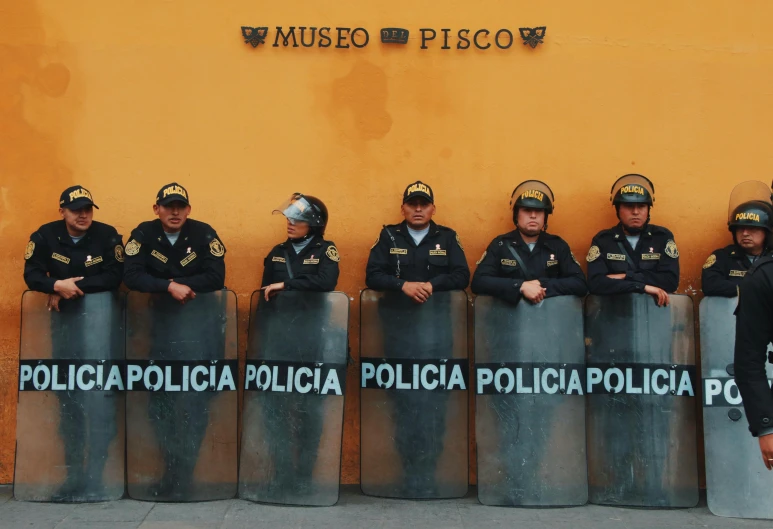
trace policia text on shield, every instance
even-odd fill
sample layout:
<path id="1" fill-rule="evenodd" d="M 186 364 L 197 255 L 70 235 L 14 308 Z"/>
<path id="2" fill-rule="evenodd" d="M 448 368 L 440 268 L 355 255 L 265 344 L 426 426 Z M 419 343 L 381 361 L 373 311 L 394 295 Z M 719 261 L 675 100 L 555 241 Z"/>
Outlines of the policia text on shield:
<path id="1" fill-rule="evenodd" d="M 510 199 L 516 230 L 493 240 L 479 265 L 494 255 L 491 270 L 478 266 L 472 291 L 485 295 L 486 281 L 505 280 L 489 292 L 505 302 L 476 320 L 476 373 L 471 377 L 466 366 L 466 296 L 444 291 L 465 288 L 469 275 L 460 241 L 453 231 L 433 224 L 434 192 L 423 181 L 409 185 L 404 194 L 404 224 L 386 226 L 371 253 L 366 283 L 385 292 L 362 294 L 363 400 L 390 412 L 390 417 L 367 416 L 371 429 L 363 428 L 363 453 L 392 462 L 393 476 L 388 479 L 363 461 L 363 490 L 378 495 L 409 497 L 450 497 L 466 491 L 466 412 L 460 404 L 470 383 L 477 389 L 479 420 L 490 409 L 504 421 L 488 431 L 490 448 L 499 451 L 491 470 L 541 442 L 502 445 L 503 433 L 527 425 L 530 415 L 494 399 L 494 394 L 515 396 L 520 407 L 525 394 L 567 397 L 542 403 L 543 433 L 567 410 L 581 416 L 572 397 L 587 394 L 589 439 L 613 439 L 616 434 L 593 404 L 600 397 L 622 392 L 613 400 L 625 405 L 615 417 L 655 409 L 636 394 L 655 396 L 665 387 L 671 399 L 651 403 L 687 423 L 694 372 L 689 333 L 691 309 L 671 293 L 678 282 L 678 252 L 671 232 L 647 223 L 655 187 L 640 175 L 626 175 L 613 185 L 613 203 L 619 207 L 620 226 L 598 234 L 588 255 L 590 293 L 606 294 L 618 286 L 652 295 L 659 304 L 671 303 L 665 321 L 650 302 L 641 305 L 634 297 L 590 297 L 585 307 L 587 358 L 527 359 L 517 346 L 496 370 L 482 355 L 494 337 L 506 348 L 528 339 L 529 331 L 558 317 L 565 324 L 583 313 L 570 302 L 584 294 L 584 279 L 566 243 L 542 230 L 556 200 L 544 182 L 523 182 Z M 161 189 L 154 207 L 160 218 L 135 229 L 126 247 L 125 283 L 134 290 L 126 301 L 109 291 L 119 285 L 124 254 L 117 232 L 100 244 L 98 222 L 91 222 L 92 194 L 76 185 L 61 195 L 62 221 L 41 227 L 31 238 L 26 251 L 25 280 L 46 296 L 25 295 L 21 358 L 16 493 L 20 499 L 66 501 L 109 499 L 123 494 L 123 428 L 126 423 L 129 494 L 142 499 L 191 501 L 233 496 L 236 490 L 236 298 L 224 288 L 224 246 L 210 226 L 189 219 L 188 191 L 175 182 Z M 335 502 L 340 455 L 330 460 L 329 444 L 319 426 L 342 417 L 347 302 L 331 293 L 338 275 L 338 251 L 322 234 L 328 213 L 317 198 L 296 194 L 280 210 L 288 219 L 288 241 L 275 247 L 265 261 L 262 299 L 280 312 L 260 316 L 260 304 L 253 306 L 256 344 L 252 390 L 274 398 L 278 387 L 313 390 L 340 400 L 288 403 L 262 398 L 253 407 L 255 437 L 244 431 L 243 446 L 262 435 L 265 456 L 252 465 L 242 453 L 242 476 L 263 464 L 264 471 L 238 485 L 260 501 L 326 505 Z M 650 455 L 634 443 L 618 453 L 593 454 L 588 444 L 590 500 L 599 503 L 675 506 L 692 502 L 694 488 L 691 456 L 657 450 Z M 754 258 L 768 253 L 770 189 L 766 200 L 735 205 L 729 222 L 735 245 L 727 251 L 731 263 L 717 277 L 738 282 L 745 270 L 751 279 Z M 315 340 L 320 352 L 292 361 L 267 340 L 282 310 L 313 315 L 318 323 L 296 334 Z M 59 433 L 49 439 L 65 448 L 66 465 L 51 459 L 57 470 L 42 481 L 24 477 L 39 474 L 39 444 L 22 441 L 41 434 L 35 415 L 45 399 L 57 399 Z M 604 357 L 602 344 L 618 340 L 603 323 L 612 316 L 619 327 L 634 324 L 615 350 L 625 351 L 632 336 L 640 344 L 667 329 L 679 340 L 647 347 L 664 350 L 660 357 Z M 504 482 L 491 481 L 486 504 L 582 504 L 582 487 L 553 499 L 522 495 L 522 488 L 509 478 Z M 285 418 L 310 417 L 298 444 L 283 456 L 270 447 L 292 440 L 291 431 L 273 427 L 266 413 L 286 406 Z M 527 324 L 509 338 L 491 318 L 524 317 Z M 684 464 L 650 476 L 645 468 L 664 457 Z M 531 455 L 538 476 L 547 476 L 550 451 Z M 556 479 L 561 483 L 583 484 L 584 465 Z M 77 333 L 77 325 L 94 325 L 100 316 L 105 334 Z M 625 194 L 644 196 L 646 208 L 625 206 Z M 366 433 L 394 431 L 391 448 Z M 692 436 L 664 422 L 661 437 Z M 719 249 L 706 262 L 704 274 L 720 264 Z M 396 345 L 382 338 L 402 334 L 415 338 Z M 616 483 L 626 467 L 640 478 Z M 605 261 L 606 273 L 591 275 L 595 261 Z M 318 303 L 305 291 L 290 299 L 293 290 L 321 291 Z M 595 468 L 620 468 L 614 475 L 595 473 Z M 74 348 L 71 333 L 88 335 Z M 314 214 L 305 221 L 293 216 L 308 210 Z M 714 380 L 707 380 L 708 395 L 714 395 Z M 479 465 L 485 460 L 479 433 Z M 753 429 L 766 443 L 766 429 Z M 216 439 L 217 453 L 204 448 Z M 408 332 L 414 326 L 430 337 Z M 479 494 L 485 476 L 479 467 Z M 318 334 L 338 328 L 342 334 Z M 134 366 L 122 366 L 124 354 Z M 619 447 L 637 439 L 617 440 Z M 411 417 L 417 407 L 428 412 Z M 435 391 L 435 398 L 416 395 Z M 483 310 L 485 296 L 475 303 Z"/>

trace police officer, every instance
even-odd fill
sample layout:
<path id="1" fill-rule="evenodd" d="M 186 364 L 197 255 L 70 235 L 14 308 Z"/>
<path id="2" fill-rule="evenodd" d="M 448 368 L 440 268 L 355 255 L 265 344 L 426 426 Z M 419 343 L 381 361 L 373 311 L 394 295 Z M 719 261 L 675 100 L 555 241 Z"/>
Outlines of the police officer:
<path id="1" fill-rule="evenodd" d="M 316 197 L 295 193 L 272 213 L 286 216 L 288 239 L 274 247 L 264 260 L 264 270 L 261 286 L 264 290 L 265 300 L 282 290 L 295 290 L 328 292 L 334 290 L 338 280 L 340 256 L 334 243 L 323 238 L 328 219 L 328 212 L 324 203 Z"/>
<path id="2" fill-rule="evenodd" d="M 174 182 L 161 187 L 152 208 L 158 219 L 141 223 L 133 232 L 125 247 L 126 261 L 124 281 L 131 290 L 150 293 L 169 293 L 172 299 L 182 304 L 195 300 L 196 294 L 223 290 L 226 272 L 224 258 L 226 251 L 215 230 L 206 223 L 188 218 L 191 211 L 188 192 L 183 186 Z M 149 494 L 160 499 L 185 499 L 193 481 L 193 474 L 202 440 L 209 422 L 208 406 L 212 393 L 197 394 L 153 392 L 149 400 L 149 411 L 164 460 L 164 473 L 160 481 L 149 489 Z M 161 307 L 150 329 L 153 352 L 164 360 L 197 360 L 222 359 L 224 355 L 224 340 L 216 325 L 207 325 L 219 307 L 192 304 L 187 317 L 200 323 L 181 328 L 174 324 L 175 311 L 164 312 L 165 300 L 155 300 Z M 168 344 L 173 342 L 186 343 L 186 347 L 169 349 Z"/>
<path id="3" fill-rule="evenodd" d="M 616 210 L 619 223 L 613 228 L 601 231 L 594 237 L 586 259 L 588 263 L 588 283 L 591 294 L 604 295 L 628 293 L 646 293 L 652 295 L 659 307 L 669 304 L 668 293 L 676 291 L 679 281 L 679 253 L 673 235 L 668 229 L 650 223 L 650 213 L 654 200 L 654 184 L 647 178 L 638 174 L 628 174 L 619 178 L 612 186 L 610 199 Z"/>
<path id="4" fill-rule="evenodd" d="M 585 277 L 569 246 L 563 239 L 547 232 L 548 216 L 553 212 L 554 196 L 549 186 L 539 180 L 527 180 L 517 186 L 511 196 L 510 205 L 516 230 L 496 237 L 484 252 L 473 277 L 471 288 L 474 293 L 492 295 L 514 304 L 525 298 L 532 303 L 538 303 L 545 298 L 561 295 L 584 296 L 587 292 Z"/>
<path id="5" fill-rule="evenodd" d="M 272 212 L 286 216 L 288 239 L 274 247 L 265 258 L 262 285 L 266 301 L 281 291 L 304 291 L 329 292 L 335 289 L 339 275 L 340 256 L 334 243 L 324 238 L 329 212 L 321 199 L 295 192 L 290 198 Z M 271 452 L 274 459 L 275 478 L 267 486 L 278 491 L 292 490 L 297 494 L 308 494 L 312 486 L 312 472 L 317 458 L 324 417 L 324 399 L 298 393 L 273 395 L 271 415 L 264 414 L 263 421 L 267 437 L 274 448 Z M 295 323 L 293 332 L 302 335 L 322 335 L 322 340 L 300 353 L 301 360 L 308 362 L 320 361 L 325 347 L 321 324 L 327 319 L 324 310 L 326 303 L 323 298 L 308 297 L 302 300 L 304 310 L 312 312 L 315 307 L 322 308 L 319 318 L 300 318 Z M 263 350 L 271 345 L 265 344 Z"/>
<path id="6" fill-rule="evenodd" d="M 773 257 L 765 256 L 756 261 L 749 269 L 740 284 L 738 304 L 736 312 L 735 361 L 735 380 L 742 398 L 751 435 L 758 438 L 763 462 L 769 470 L 773 470 L 773 392 L 767 380 L 765 365 L 766 361 L 773 361 L 773 355 L 767 353 L 768 344 L 773 340 Z"/>
<path id="7" fill-rule="evenodd" d="M 738 285 L 754 262 L 771 251 L 769 238 L 773 216 L 773 209 L 770 204 L 760 201 L 748 201 L 735 208 L 728 222 L 728 227 L 733 237 L 733 244 L 716 250 L 707 258 L 702 270 L 702 291 L 707 296 L 736 297 Z"/>
<path id="8" fill-rule="evenodd" d="M 454 230 L 437 224 L 431 220 L 436 210 L 432 188 L 420 181 L 409 185 L 404 192 L 401 210 L 405 220 L 399 224 L 384 226 L 376 242 L 371 249 L 366 271 L 366 285 L 373 290 L 386 291 L 400 291 L 418 303 L 424 303 L 434 291 L 462 290 L 468 286 L 470 275 L 463 249 L 458 236 Z"/>
<path id="9" fill-rule="evenodd" d="M 413 303 L 425 303 L 434 292 L 464 289 L 468 285 L 470 274 L 459 236 L 449 228 L 435 224 L 432 219 L 435 212 L 434 195 L 429 185 L 418 181 L 407 186 L 404 192 L 401 210 L 405 220 L 399 224 L 384 226 L 376 242 L 371 249 L 366 271 L 366 283 L 369 288 L 381 291 L 402 291 Z M 404 489 L 400 494 L 405 497 L 429 498 L 438 496 L 439 488 L 434 478 L 443 447 L 448 395 L 446 391 L 423 392 L 417 396 L 415 391 L 396 391 L 391 394 L 394 411 L 396 446 L 403 466 Z M 450 313 L 441 309 L 429 313 L 419 310 L 414 320 L 400 319 L 396 321 L 393 314 L 398 305 L 388 298 L 381 298 L 378 308 L 382 324 L 384 356 L 393 359 L 408 359 L 418 357 L 441 358 L 453 349 Z M 437 329 L 448 328 L 448 332 L 437 333 Z"/>
<path id="10" fill-rule="evenodd" d="M 63 219 L 45 224 L 32 234 L 25 252 L 24 278 L 29 289 L 49 294 L 47 303 L 49 310 L 67 312 L 70 300 L 92 293 L 116 290 L 120 287 L 124 261 L 122 239 L 114 227 L 93 220 L 93 208 L 97 208 L 89 191 L 78 184 L 68 188 L 60 195 L 59 214 Z M 51 501 L 73 501 L 101 488 L 102 476 L 109 446 L 116 433 L 115 415 L 107 404 L 108 392 L 101 394 L 76 391 L 56 392 L 61 410 L 59 432 L 64 444 L 65 465 L 67 472 L 65 483 L 52 497 Z M 51 335 L 61 338 L 51 343 L 54 359 L 73 360 L 81 357 L 85 345 L 86 329 L 70 329 L 66 318 L 53 318 L 51 322 Z"/>

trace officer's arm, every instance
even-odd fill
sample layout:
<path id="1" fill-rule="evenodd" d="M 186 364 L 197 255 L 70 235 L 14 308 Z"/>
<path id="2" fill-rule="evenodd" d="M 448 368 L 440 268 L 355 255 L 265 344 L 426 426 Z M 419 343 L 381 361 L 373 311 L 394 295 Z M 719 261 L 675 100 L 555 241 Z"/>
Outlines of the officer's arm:
<path id="1" fill-rule="evenodd" d="M 767 379 L 765 367 L 767 346 L 773 336 L 773 290 L 762 270 L 743 280 L 740 285 L 740 294 L 736 317 L 735 360 L 735 380 L 741 395 L 752 435 L 757 436 L 761 430 L 773 426 L 773 398 Z"/>
<path id="2" fill-rule="evenodd" d="M 449 262 L 449 274 L 440 274 L 429 280 L 432 285 L 433 291 L 463 290 L 469 285 L 470 279 L 470 272 L 464 252 L 459 242 L 458 236 L 453 230 L 449 230 L 447 237 L 447 251 Z"/>
<path id="3" fill-rule="evenodd" d="M 591 250 L 594 246 L 602 252 L 597 258 L 592 258 L 590 251 L 586 259 L 588 262 L 588 286 L 591 294 L 602 295 L 607 295 L 629 293 L 643 293 L 645 284 L 641 282 L 624 279 L 615 279 L 607 277 L 610 272 L 607 266 L 604 255 L 598 240 L 595 237 L 592 242 Z"/>
<path id="4" fill-rule="evenodd" d="M 680 272 L 678 254 L 674 258 L 664 251 L 655 268 L 651 270 L 639 270 L 634 273 L 630 272 L 626 274 L 627 278 L 660 288 L 670 293 L 675 292 L 678 288 Z M 673 241 L 673 235 L 667 231 L 667 241 Z"/>
<path id="5" fill-rule="evenodd" d="M 103 263 L 102 268 L 102 272 L 94 276 L 86 277 L 82 280 L 75 284 L 85 293 L 101 292 L 118 289 L 121 283 L 123 274 L 123 246 L 122 237 L 114 230 L 108 236 L 102 252 Z"/>
<path id="6" fill-rule="evenodd" d="M 273 249 L 266 257 L 264 260 L 264 268 L 262 276 L 261 284 L 261 288 L 262 288 L 274 283 L 273 276 L 273 270 L 272 261 L 269 259 L 272 257 Z"/>
<path id="7" fill-rule="evenodd" d="M 201 272 L 193 275 L 173 278 L 174 282 L 190 287 L 195 292 L 203 293 L 224 289 L 226 270 L 224 259 L 225 247 L 214 231 L 206 237 L 207 246 L 204 252 L 203 261 L 201 265 Z M 211 243 L 216 239 L 221 245 L 213 247 Z"/>
<path id="8" fill-rule="evenodd" d="M 705 296 L 712 296 L 735 297 L 737 294 L 737 283 L 728 279 L 728 269 L 724 256 L 716 257 L 717 253 L 713 254 L 717 260 L 711 264 L 708 268 L 703 268 L 702 273 L 702 290 Z"/>
<path id="9" fill-rule="evenodd" d="M 290 279 L 284 281 L 285 289 L 290 290 L 329 292 L 335 289 L 339 275 L 339 264 L 340 258 L 334 244 L 330 244 L 324 253 L 320 258 L 317 274 L 302 274 Z"/>
<path id="10" fill-rule="evenodd" d="M 573 295 L 582 297 L 587 294 L 587 285 L 584 273 L 579 265 L 575 260 L 568 245 L 563 245 L 558 254 L 559 260 L 560 274 L 560 278 L 540 278 L 540 283 L 546 290 L 546 298 L 563 295 Z"/>
<path id="11" fill-rule="evenodd" d="M 150 256 L 150 250 L 144 242 L 145 238 L 143 232 L 138 229 L 134 229 L 131 234 L 128 242 L 124 250 L 125 260 L 123 281 L 130 290 L 149 293 L 159 293 L 168 291 L 169 281 L 167 280 L 155 277 L 148 273 L 148 269 L 147 260 Z M 139 250 L 135 254 L 133 249 L 138 243 L 140 246 Z M 129 252 L 125 251 L 127 247 L 131 250 Z M 129 254 L 134 252 L 134 256 Z"/>
<path id="12" fill-rule="evenodd" d="M 523 280 L 498 276 L 500 262 L 498 254 L 499 246 L 495 239 L 489 246 L 484 256 L 477 266 L 473 277 L 471 286 L 472 292 L 478 295 L 490 295 L 504 300 L 515 305 L 521 300 L 522 296 L 520 290 Z"/>
<path id="13" fill-rule="evenodd" d="M 30 242 L 35 245 L 31 256 L 25 260 L 24 275 L 24 279 L 29 289 L 35 291 L 51 294 L 55 294 L 54 285 L 58 279 L 49 277 L 47 261 L 51 253 L 50 249 L 45 242 L 45 240 L 39 232 L 34 232 L 30 238 Z"/>
<path id="14" fill-rule="evenodd" d="M 397 278 L 394 270 L 390 262 L 389 253 L 391 246 L 391 241 L 383 229 L 378 241 L 371 249 L 366 269 L 366 284 L 368 288 L 379 291 L 400 291 L 406 280 Z"/>

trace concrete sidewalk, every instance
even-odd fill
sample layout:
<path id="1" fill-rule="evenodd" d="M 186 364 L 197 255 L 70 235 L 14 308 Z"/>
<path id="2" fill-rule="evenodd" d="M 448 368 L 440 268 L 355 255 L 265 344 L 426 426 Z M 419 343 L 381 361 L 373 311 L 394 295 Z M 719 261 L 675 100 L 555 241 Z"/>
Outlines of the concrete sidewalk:
<path id="1" fill-rule="evenodd" d="M 499 528 L 518 529 L 546 528 L 577 529 L 695 527 L 722 528 L 772 528 L 772 521 L 726 519 L 713 516 L 705 506 L 705 501 L 697 508 L 686 510 L 643 510 L 590 506 L 560 509 L 528 509 L 484 507 L 477 502 L 474 487 L 466 498 L 458 500 L 428 501 L 390 500 L 363 496 L 355 485 L 342 487 L 339 504 L 328 508 L 296 508 L 262 505 L 240 500 L 185 504 L 158 504 L 126 500 L 106 503 L 71 505 L 15 502 L 10 486 L 1 486 L 0 491 L 0 528 L 81 529 L 103 528 L 112 529 L 164 529 L 193 528 L 197 529 L 286 528 L 342 529 L 357 528 L 377 529 L 412 527 L 423 529 Z"/>

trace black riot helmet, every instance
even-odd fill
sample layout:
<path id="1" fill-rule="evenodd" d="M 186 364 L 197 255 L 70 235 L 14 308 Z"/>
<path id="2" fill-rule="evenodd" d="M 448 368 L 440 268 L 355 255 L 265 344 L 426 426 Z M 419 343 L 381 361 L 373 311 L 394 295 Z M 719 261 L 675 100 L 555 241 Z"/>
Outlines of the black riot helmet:
<path id="1" fill-rule="evenodd" d="M 320 235 L 324 235 L 325 228 L 328 222 L 328 211 L 324 203 L 319 199 L 315 197 L 298 193 L 294 193 L 291 197 L 274 210 L 272 214 L 282 214 L 292 222 L 307 222 L 310 228 L 310 234 Z"/>
<path id="2" fill-rule="evenodd" d="M 517 219 L 518 211 L 520 207 L 535 209 L 540 209 L 545 211 L 545 224 L 544 229 L 547 229 L 547 224 L 548 216 L 553 212 L 555 199 L 551 188 L 544 182 L 537 180 L 527 180 L 518 185 L 511 194 L 510 205 L 512 212 L 514 224 L 517 226 Z"/>
<path id="3" fill-rule="evenodd" d="M 735 208 L 728 219 L 728 229 L 735 234 L 735 229 L 739 227 L 752 227 L 763 228 L 769 232 L 773 232 L 773 208 L 766 202 L 757 200 L 753 200 L 742 203 Z"/>
<path id="4" fill-rule="evenodd" d="M 610 195 L 610 199 L 613 205 L 618 206 L 622 203 L 642 203 L 653 207 L 654 199 L 654 184 L 645 176 L 638 174 L 626 174 L 616 180 L 611 189 Z"/>

